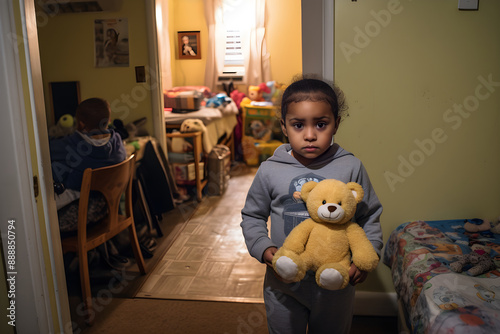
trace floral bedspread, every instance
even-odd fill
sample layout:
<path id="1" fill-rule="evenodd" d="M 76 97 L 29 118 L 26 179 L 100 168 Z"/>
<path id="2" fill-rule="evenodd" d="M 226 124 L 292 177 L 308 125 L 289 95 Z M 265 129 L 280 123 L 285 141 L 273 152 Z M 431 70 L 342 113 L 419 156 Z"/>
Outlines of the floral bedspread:
<path id="1" fill-rule="evenodd" d="M 495 333 L 500 331 L 500 270 L 500 235 L 487 231 L 471 233 L 464 229 L 465 220 L 443 220 L 439 221 L 416 221 L 402 224 L 392 232 L 384 251 L 383 262 L 390 267 L 396 292 L 404 307 L 413 333 Z M 456 273 L 450 270 L 449 264 L 455 261 L 463 254 L 471 252 L 469 245 L 479 243 L 491 248 L 491 255 L 497 265 L 497 269 L 477 276 L 470 276 L 466 272 Z M 480 225 L 482 221 L 477 219 L 467 221 Z"/>

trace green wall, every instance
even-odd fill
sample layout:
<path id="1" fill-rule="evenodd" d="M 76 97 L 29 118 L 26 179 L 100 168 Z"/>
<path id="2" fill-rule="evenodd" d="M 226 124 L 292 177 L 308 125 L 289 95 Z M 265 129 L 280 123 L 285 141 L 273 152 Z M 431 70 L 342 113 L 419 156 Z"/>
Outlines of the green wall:
<path id="1" fill-rule="evenodd" d="M 39 10 L 37 15 L 40 50 L 48 124 L 53 124 L 53 118 L 50 107 L 49 82 L 66 81 L 80 81 L 81 100 L 93 97 L 101 97 L 107 99 L 112 107 L 112 119 L 121 118 L 125 124 L 143 117 L 147 117 L 146 129 L 153 134 L 150 86 L 157 82 L 148 77 L 147 83 L 136 83 L 135 66 L 146 66 L 146 73 L 149 65 L 148 40 L 146 26 L 145 1 L 124 0 L 120 11 L 113 12 L 70 13 L 57 15 L 51 15 Z M 97 68 L 94 65 L 94 19 L 112 19 L 114 18 L 127 18 L 129 35 L 129 67 L 119 67 Z"/>
<path id="2" fill-rule="evenodd" d="M 500 213 L 500 172 L 500 130 L 500 21 L 498 17 L 500 2 L 481 1 L 479 11 L 458 11 L 456 0 L 436 1 L 432 0 L 404 1 L 373 0 L 356 2 L 337 1 L 335 7 L 335 81 L 345 92 L 350 108 L 350 116 L 341 125 L 336 140 L 363 161 L 384 207 L 382 218 L 385 241 L 389 236 L 390 232 L 400 224 L 412 220 L 428 220 L 478 218 L 496 219 Z M 389 268 L 382 264 L 360 289 L 383 291 L 393 291 Z"/>

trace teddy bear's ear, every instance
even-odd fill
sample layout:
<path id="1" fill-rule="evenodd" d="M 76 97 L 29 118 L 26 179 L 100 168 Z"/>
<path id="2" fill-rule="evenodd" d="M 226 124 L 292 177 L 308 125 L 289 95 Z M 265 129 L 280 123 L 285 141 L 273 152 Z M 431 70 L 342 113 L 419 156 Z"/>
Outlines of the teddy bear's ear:
<path id="1" fill-rule="evenodd" d="M 347 182 L 347 187 L 351 190 L 354 196 L 357 203 L 360 203 L 362 200 L 364 196 L 364 192 L 362 186 L 354 182 L 349 182 L 348 184 Z"/>
<path id="2" fill-rule="evenodd" d="M 303 201 L 307 201 L 307 198 L 312 189 L 317 185 L 317 182 L 313 181 L 310 181 L 301 186 L 301 198 Z"/>

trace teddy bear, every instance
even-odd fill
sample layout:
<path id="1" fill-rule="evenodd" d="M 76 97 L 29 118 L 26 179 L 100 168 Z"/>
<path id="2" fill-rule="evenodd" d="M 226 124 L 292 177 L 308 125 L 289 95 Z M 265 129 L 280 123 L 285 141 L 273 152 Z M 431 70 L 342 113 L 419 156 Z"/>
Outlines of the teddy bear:
<path id="1" fill-rule="evenodd" d="M 273 258 L 273 267 L 279 276 L 287 281 L 297 282 L 303 279 L 308 270 L 315 271 L 316 282 L 320 287 L 331 290 L 336 290 L 345 288 L 349 282 L 349 270 L 352 262 L 361 270 L 369 272 L 374 270 L 378 265 L 379 257 L 363 230 L 358 224 L 351 221 L 355 213 L 357 204 L 361 202 L 365 192 L 360 185 L 354 182 L 345 183 L 334 179 L 327 179 L 319 182 L 309 181 L 302 186 L 300 193 L 301 198 L 306 204 L 307 210 L 311 218 L 306 219 L 294 228 L 287 237 Z"/>
<path id="2" fill-rule="evenodd" d="M 461 273 L 465 267 L 471 267 L 465 272 L 471 276 L 475 276 L 483 274 L 492 270 L 496 269 L 496 265 L 490 255 L 490 247 L 480 244 L 473 244 L 471 247 L 472 252 L 460 256 L 459 259 L 451 263 L 450 264 L 450 269 L 455 272 Z"/>
<path id="3" fill-rule="evenodd" d="M 201 119 L 185 119 L 182 123 L 180 127 L 180 132 L 183 133 L 192 132 L 196 132 L 201 131 L 202 133 L 202 137 L 203 149 L 205 153 L 209 153 L 212 151 L 213 145 L 210 141 L 207 131 L 206 127 Z"/>

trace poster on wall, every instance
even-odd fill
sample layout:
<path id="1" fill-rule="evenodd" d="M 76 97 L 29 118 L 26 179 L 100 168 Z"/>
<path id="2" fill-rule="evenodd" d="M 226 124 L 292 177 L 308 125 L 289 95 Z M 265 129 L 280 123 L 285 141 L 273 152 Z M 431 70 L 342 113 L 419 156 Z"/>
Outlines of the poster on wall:
<path id="1" fill-rule="evenodd" d="M 94 24 L 95 34 L 95 67 L 125 67 L 129 66 L 129 53 L 128 20 L 127 18 L 119 18 L 117 19 L 96 19 Z"/>

